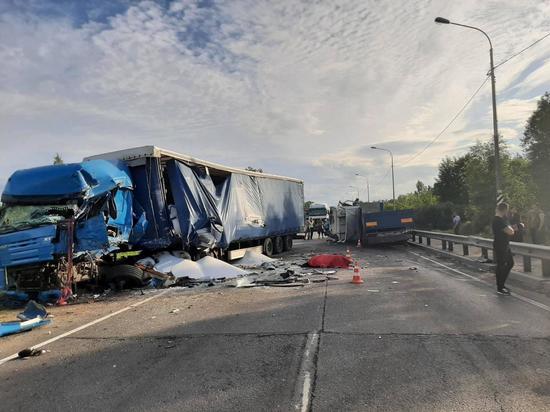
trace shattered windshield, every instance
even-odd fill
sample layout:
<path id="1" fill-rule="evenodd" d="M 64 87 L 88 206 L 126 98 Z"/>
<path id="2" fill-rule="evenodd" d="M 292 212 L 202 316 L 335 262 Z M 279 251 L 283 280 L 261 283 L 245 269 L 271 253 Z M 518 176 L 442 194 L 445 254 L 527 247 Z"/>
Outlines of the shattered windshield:
<path id="1" fill-rule="evenodd" d="M 47 205 L 30 205 L 18 206 L 6 206 L 0 209 L 0 233 L 3 233 L 27 227 L 32 227 L 50 224 L 54 224 L 74 214 L 73 206 Z"/>

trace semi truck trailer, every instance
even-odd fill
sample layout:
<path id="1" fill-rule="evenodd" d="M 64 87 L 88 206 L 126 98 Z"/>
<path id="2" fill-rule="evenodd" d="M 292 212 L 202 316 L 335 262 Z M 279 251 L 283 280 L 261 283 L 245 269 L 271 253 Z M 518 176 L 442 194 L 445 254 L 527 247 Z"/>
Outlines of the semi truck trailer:
<path id="1" fill-rule="evenodd" d="M 142 255 L 166 250 L 179 251 L 194 260 L 207 255 L 229 260 L 242 256 L 247 249 L 253 248 L 270 256 L 291 248 L 293 236 L 303 228 L 303 182 L 297 179 L 250 171 L 224 166 L 153 146 L 145 146 L 91 156 L 78 163 L 46 166 L 15 171 L 8 180 L 1 197 L 0 222 L 0 290 L 40 291 L 60 288 L 67 280 L 90 279 L 100 283 L 105 274 L 136 270 L 133 266 L 122 266 L 120 256 L 136 255 L 127 251 L 140 251 Z"/>

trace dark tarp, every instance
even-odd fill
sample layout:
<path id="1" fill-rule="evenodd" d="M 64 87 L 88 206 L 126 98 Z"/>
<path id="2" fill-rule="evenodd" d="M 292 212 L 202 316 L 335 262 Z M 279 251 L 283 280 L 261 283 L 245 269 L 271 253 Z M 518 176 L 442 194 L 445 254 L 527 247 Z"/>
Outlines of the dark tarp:
<path id="1" fill-rule="evenodd" d="M 172 160 L 167 163 L 167 171 L 173 198 L 177 213 L 182 239 L 187 244 L 198 245 L 202 243 L 220 242 L 222 227 L 214 195 L 208 188 L 212 190 L 214 186 L 209 176 L 204 174 L 200 175 L 198 170 L 194 170 L 182 163 Z"/>
<path id="2" fill-rule="evenodd" d="M 137 246 L 149 249 L 156 249 L 169 246 L 175 241 L 168 213 L 164 188 L 162 181 L 162 174 L 160 166 L 160 159 L 151 157 L 146 159 L 146 165 L 130 167 L 132 178 L 135 183 L 134 196 L 134 210 L 138 211 L 143 208 L 147 222 L 145 232 L 137 242 Z M 135 216 L 137 220 L 141 216 Z"/>
<path id="3" fill-rule="evenodd" d="M 199 236 L 210 235 L 220 247 L 227 247 L 231 242 L 255 239 L 271 236 L 291 234 L 299 231 L 303 223 L 303 183 L 280 179 L 266 178 L 234 173 L 228 174 L 223 177 L 217 176 L 214 181 L 203 167 L 191 167 L 181 162 L 172 160 L 167 163 L 168 175 L 184 243 L 198 245 Z"/>

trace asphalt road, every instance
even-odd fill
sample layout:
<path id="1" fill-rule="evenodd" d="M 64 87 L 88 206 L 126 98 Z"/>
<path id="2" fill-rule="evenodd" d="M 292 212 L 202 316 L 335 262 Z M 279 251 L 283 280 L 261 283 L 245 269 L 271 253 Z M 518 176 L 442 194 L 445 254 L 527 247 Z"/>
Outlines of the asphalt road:
<path id="1" fill-rule="evenodd" d="M 126 296 L 123 303 L 111 303 L 111 317 L 45 346 L 50 351 L 37 358 L 9 361 L 0 366 L 0 410 L 85 410 L 272 411 L 310 410 L 319 411 L 354 410 L 407 411 L 530 411 L 550 410 L 550 298 L 518 291 L 523 298 L 496 296 L 492 284 L 477 280 L 479 275 L 446 261 L 441 267 L 436 259 L 415 248 L 403 246 L 383 249 L 353 249 L 354 256 L 367 263 L 364 285 L 350 285 L 351 272 L 344 270 L 337 273 L 339 279 L 300 288 L 266 288 L 239 289 L 223 287 Z M 105 307 L 98 303 L 88 307 L 80 322 L 78 305 L 74 307 L 69 325 L 67 317 L 53 318 L 59 329 L 47 336 L 38 330 L 0 340 L 1 356 L 56 336 L 94 319 L 105 315 Z M 324 251 L 343 253 L 346 248 L 319 241 L 297 243 L 293 255 Z M 136 307 L 124 308 L 148 298 L 154 298 Z"/>

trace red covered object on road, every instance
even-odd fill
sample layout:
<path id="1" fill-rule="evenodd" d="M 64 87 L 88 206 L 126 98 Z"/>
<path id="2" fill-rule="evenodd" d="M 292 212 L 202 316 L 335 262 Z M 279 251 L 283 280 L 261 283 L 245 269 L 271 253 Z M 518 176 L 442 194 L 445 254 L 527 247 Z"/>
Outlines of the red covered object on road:
<path id="1" fill-rule="evenodd" d="M 327 268 L 348 268 L 352 262 L 352 259 L 345 256 L 341 255 L 321 254 L 323 255 L 316 255 L 309 259 L 308 264 L 310 267 Z"/>

